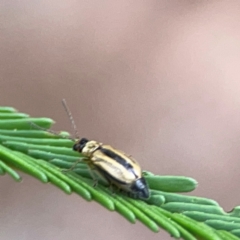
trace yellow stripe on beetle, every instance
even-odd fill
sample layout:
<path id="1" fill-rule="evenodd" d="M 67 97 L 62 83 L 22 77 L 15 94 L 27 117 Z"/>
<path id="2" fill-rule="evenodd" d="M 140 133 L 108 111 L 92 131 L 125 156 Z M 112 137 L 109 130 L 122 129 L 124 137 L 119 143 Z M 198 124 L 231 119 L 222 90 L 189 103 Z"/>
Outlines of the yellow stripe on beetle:
<path id="1" fill-rule="evenodd" d="M 121 151 L 115 149 L 108 145 L 104 145 L 96 141 L 85 139 L 87 138 L 83 138 L 76 142 L 73 147 L 73 150 L 80 152 L 83 156 L 87 157 L 84 160 L 89 166 L 92 170 L 96 172 L 102 177 L 107 180 L 109 184 L 112 184 L 127 192 L 133 196 L 139 198 L 145 199 L 149 198 L 149 190 L 146 182 L 142 174 L 141 168 L 137 162 L 132 157 L 127 155 Z"/>

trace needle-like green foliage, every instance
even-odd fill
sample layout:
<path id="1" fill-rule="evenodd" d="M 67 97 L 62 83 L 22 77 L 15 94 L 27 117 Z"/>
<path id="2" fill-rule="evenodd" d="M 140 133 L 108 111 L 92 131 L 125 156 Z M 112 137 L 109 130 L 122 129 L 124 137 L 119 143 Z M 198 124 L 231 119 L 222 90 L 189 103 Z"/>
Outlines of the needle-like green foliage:
<path id="1" fill-rule="evenodd" d="M 64 169 L 68 169 L 78 160 L 83 157 L 78 153 L 73 151 L 72 148 L 73 142 L 67 139 L 68 133 L 62 132 L 58 135 L 54 135 L 46 131 L 34 129 L 31 122 L 41 127 L 50 128 L 54 121 L 48 118 L 31 118 L 26 114 L 17 112 L 13 107 L 0 107 L 0 175 L 9 174 L 15 181 L 20 181 L 21 177 L 14 169 L 22 171 L 36 178 L 45 183 L 49 182 L 68 194 L 74 192 L 83 198 L 88 201 L 94 200 L 110 211 L 116 211 L 133 224 L 138 220 L 148 227 L 151 231 L 158 232 L 160 227 L 176 238 L 180 238 L 188 240 L 201 239 L 223 240 L 239 239 L 240 235 L 240 206 L 235 208 L 229 213 L 225 212 L 216 201 L 205 198 L 180 194 L 180 193 L 193 191 L 197 186 L 197 181 L 189 177 L 177 176 L 161 176 L 148 172 L 143 172 L 151 192 L 151 197 L 145 201 L 131 198 L 122 193 L 116 192 L 114 195 L 103 180 L 97 187 L 93 187 L 93 182 L 86 164 L 79 162 L 72 171 L 64 171 Z"/>

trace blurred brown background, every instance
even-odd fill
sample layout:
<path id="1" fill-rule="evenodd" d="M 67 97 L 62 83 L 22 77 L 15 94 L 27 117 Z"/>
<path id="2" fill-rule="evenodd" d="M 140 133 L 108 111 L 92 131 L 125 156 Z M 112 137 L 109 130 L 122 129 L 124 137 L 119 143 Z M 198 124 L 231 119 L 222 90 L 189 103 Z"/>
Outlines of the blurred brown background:
<path id="1" fill-rule="evenodd" d="M 0 105 L 12 106 L 35 117 L 46 116 L 56 120 L 55 130 L 71 130 L 71 126 L 61 103 L 61 98 L 66 98 L 82 136 L 88 137 L 108 143 L 131 154 L 138 159 L 144 169 L 163 175 L 183 175 L 190 176 L 198 180 L 200 187 L 192 194 L 215 199 L 228 211 L 240 203 L 239 179 L 240 159 L 240 67 L 240 1 L 71 1 L 21 1 L 1 0 L 0 5 Z M 49 240 L 54 239 L 116 239 L 172 239 L 165 233 L 154 234 L 140 223 L 132 225 L 116 213 L 108 212 L 98 204 L 86 202 L 75 194 L 68 196 L 51 185 L 45 185 L 30 177 L 23 175 L 24 182 L 18 184 L 8 177 L 1 177 L 0 186 L 0 219 L 1 239 L 16 239 L 20 240 L 41 239 Z"/>

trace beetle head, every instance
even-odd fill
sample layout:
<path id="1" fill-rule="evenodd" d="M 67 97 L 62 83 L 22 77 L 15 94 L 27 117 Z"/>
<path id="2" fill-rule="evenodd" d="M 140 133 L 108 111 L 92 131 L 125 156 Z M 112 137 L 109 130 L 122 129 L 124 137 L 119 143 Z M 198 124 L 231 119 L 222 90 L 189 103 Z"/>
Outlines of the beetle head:
<path id="1" fill-rule="evenodd" d="M 80 139 L 77 143 L 76 142 L 73 146 L 73 150 L 75 151 L 82 152 L 83 149 L 86 145 L 88 141 L 89 143 L 89 140 L 85 138 Z"/>
<path id="2" fill-rule="evenodd" d="M 92 140 L 85 139 L 87 138 L 83 138 L 80 140 L 75 144 L 74 143 L 73 150 L 74 150 L 79 152 L 83 154 L 83 155 L 87 157 L 91 157 L 94 152 L 103 144 L 96 141 Z"/>

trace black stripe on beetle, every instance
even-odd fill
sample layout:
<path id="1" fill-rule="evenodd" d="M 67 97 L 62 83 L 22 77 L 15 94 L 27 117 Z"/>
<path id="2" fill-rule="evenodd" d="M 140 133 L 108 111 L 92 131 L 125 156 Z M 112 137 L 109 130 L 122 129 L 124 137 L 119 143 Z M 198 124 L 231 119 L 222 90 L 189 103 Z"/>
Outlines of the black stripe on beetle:
<path id="1" fill-rule="evenodd" d="M 101 148 L 98 149 L 107 156 L 113 159 L 117 162 L 123 166 L 128 170 L 134 169 L 132 168 L 134 167 L 123 158 L 114 152 L 112 151 L 101 147 Z"/>

